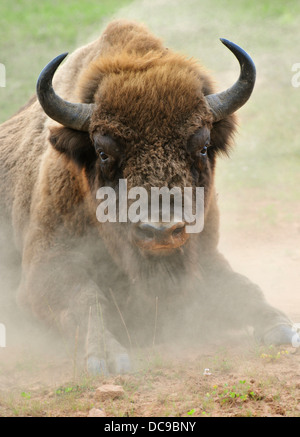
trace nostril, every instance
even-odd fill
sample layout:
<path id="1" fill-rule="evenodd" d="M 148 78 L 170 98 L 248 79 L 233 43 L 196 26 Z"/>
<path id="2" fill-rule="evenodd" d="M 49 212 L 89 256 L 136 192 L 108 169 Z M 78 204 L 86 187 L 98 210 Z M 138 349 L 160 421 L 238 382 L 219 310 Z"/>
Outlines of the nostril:
<path id="1" fill-rule="evenodd" d="M 152 230 L 148 229 L 144 229 L 140 231 L 142 232 L 143 235 L 145 237 L 143 238 L 152 239 L 154 238 L 154 234 Z"/>
<path id="2" fill-rule="evenodd" d="M 136 227 L 136 236 L 141 239 L 147 239 L 152 240 L 154 237 L 154 230 L 146 224 L 142 224 Z"/>
<path id="3" fill-rule="evenodd" d="M 180 236 L 186 232 L 184 232 L 185 228 L 185 223 L 181 222 L 175 224 L 172 229 L 172 236 L 175 237 L 176 237 Z"/>
<path id="4" fill-rule="evenodd" d="M 179 227 L 175 229 L 174 229 L 172 233 L 172 235 L 176 237 L 177 236 L 178 236 L 182 234 L 184 230 L 184 227 Z"/>

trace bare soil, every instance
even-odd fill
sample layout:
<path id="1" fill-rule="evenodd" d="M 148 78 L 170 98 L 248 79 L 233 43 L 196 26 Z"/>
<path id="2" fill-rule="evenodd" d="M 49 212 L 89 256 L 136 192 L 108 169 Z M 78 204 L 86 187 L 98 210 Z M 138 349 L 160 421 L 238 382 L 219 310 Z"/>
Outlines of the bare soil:
<path id="1" fill-rule="evenodd" d="M 35 332 L 35 342 L 28 335 L 12 344 L 0 349 L 0 416 L 87 416 L 90 408 L 102 408 L 108 417 L 137 416 L 155 417 L 240 416 L 300 416 L 300 348 L 284 347 L 263 347 L 256 344 L 250 332 L 236 333 L 212 339 L 209 343 L 193 345 L 164 345 L 145 350 L 135 350 L 133 354 L 134 370 L 131 374 L 92 378 L 85 373 L 74 351 L 69 352 L 62 342 L 60 356 L 52 351 L 51 344 L 53 340 L 49 334 L 40 331 L 40 336 Z M 262 286 L 269 301 L 286 312 L 296 322 L 300 321 L 299 287 L 300 283 L 299 270 L 300 255 L 299 246 L 295 243 L 299 238 L 299 229 L 290 227 L 288 235 L 285 229 L 276 229 L 276 239 L 270 229 L 255 239 L 246 234 L 242 241 L 241 232 L 225 233 L 219 246 L 227 256 L 235 269 L 245 274 Z M 115 384 L 123 386 L 126 395 L 121 399 L 98 401 L 96 395 L 96 389 L 103 384 Z"/>
<path id="2" fill-rule="evenodd" d="M 225 70 L 229 59 L 226 51 L 218 50 L 218 36 L 225 36 L 241 45 L 253 55 L 258 68 L 257 86 L 249 107 L 243 108 L 238 152 L 233 157 L 233 166 L 229 161 L 221 165 L 221 183 L 222 223 L 220 249 L 228 258 L 235 270 L 246 275 L 262 287 L 269 302 L 287 313 L 294 322 L 300 322 L 300 235 L 298 186 L 299 170 L 297 166 L 299 127 L 299 90 L 290 86 L 292 64 L 299 61 L 299 27 L 291 7 L 283 2 L 267 2 L 287 9 L 281 18 L 269 17 L 265 8 L 266 19 L 262 22 L 260 10 L 236 7 L 244 2 L 196 1 L 142 0 L 119 12 L 119 16 L 144 21 L 170 45 L 201 59 L 208 68 L 219 72 L 219 82 L 222 88 L 233 83 L 237 73 L 235 61 Z M 60 345 L 39 327 L 26 328 L 18 326 L 13 337 L 8 329 L 7 348 L 0 348 L 0 416 L 87 416 L 91 408 L 102 408 L 108 417 L 134 416 L 159 417 L 252 416 L 300 416 L 300 348 L 284 347 L 263 347 L 256 344 L 250 333 L 233 333 L 210 339 L 207 344 L 163 345 L 147 350 L 135 350 L 132 356 L 135 368 L 131 374 L 92 378 L 86 374 L 76 354 L 76 348 L 70 351 L 61 338 Z M 104 384 L 115 384 L 124 387 L 125 396 L 119 399 L 100 401 L 96 399 L 96 388 Z M 45 50 L 34 49 L 34 55 L 49 52 L 49 40 Z M 249 180 L 256 190 L 254 197 L 250 192 Z M 279 197 L 270 196 L 269 186 Z M 23 51 L 28 59 L 27 42 Z M 276 226 L 270 226 L 267 220 L 276 222 Z M 260 2 L 262 10 L 265 2 Z"/>

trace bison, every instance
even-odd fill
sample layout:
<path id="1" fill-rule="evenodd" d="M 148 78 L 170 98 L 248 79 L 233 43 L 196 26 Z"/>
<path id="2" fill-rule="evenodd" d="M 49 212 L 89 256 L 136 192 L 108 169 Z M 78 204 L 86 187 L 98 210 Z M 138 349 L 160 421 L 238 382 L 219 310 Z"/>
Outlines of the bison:
<path id="1" fill-rule="evenodd" d="M 127 372 L 130 368 L 129 351 L 131 346 L 141 346 L 159 338 L 164 341 L 191 335 L 197 338 L 214 330 L 253 328 L 256 338 L 265 343 L 289 343 L 295 334 L 287 316 L 267 303 L 260 288 L 233 270 L 218 250 L 219 216 L 214 183 L 216 160 L 220 154 L 226 154 L 231 146 L 236 125 L 235 112 L 250 98 L 255 82 L 255 67 L 249 55 L 235 44 L 226 40 L 221 41 L 236 57 L 240 65 L 240 75 L 235 84 L 223 92 L 215 93 L 210 75 L 197 62 L 167 48 L 141 24 L 118 19 L 109 24 L 99 39 L 77 50 L 57 69 L 67 54 L 59 55 L 45 67 L 38 80 L 36 95 L 16 114 L 2 125 L 0 137 L 1 221 L 10 225 L 10 235 L 22 259 L 21 278 L 17 293 L 17 303 L 36 318 L 73 339 L 76 331 L 90 372 Z M 126 179 L 127 188 L 142 187 L 149 193 L 152 187 L 204 188 L 204 229 L 197 233 L 186 233 L 186 220 L 152 221 L 99 221 L 96 216 L 98 188 L 111 187 L 119 197 L 118 182 Z"/>

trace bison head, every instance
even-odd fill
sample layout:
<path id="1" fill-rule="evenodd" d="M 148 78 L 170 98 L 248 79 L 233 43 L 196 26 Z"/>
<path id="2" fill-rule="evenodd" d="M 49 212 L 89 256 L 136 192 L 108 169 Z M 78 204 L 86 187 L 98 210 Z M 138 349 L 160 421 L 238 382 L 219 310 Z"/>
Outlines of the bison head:
<path id="1" fill-rule="evenodd" d="M 255 67 L 249 56 L 238 46 L 222 38 L 223 44 L 230 49 L 239 61 L 241 71 L 238 81 L 226 91 L 214 94 L 210 78 L 203 68 L 195 62 L 162 47 L 148 51 L 132 50 L 115 51 L 96 59 L 82 72 L 79 84 L 82 103 L 71 103 L 59 97 L 54 91 L 52 85 L 53 74 L 67 54 L 62 54 L 50 62 L 41 73 L 37 86 L 37 95 L 46 114 L 64 127 L 52 128 L 50 140 L 55 148 L 77 164 L 84 172 L 89 183 L 90 191 L 94 200 L 99 187 L 107 186 L 117 189 L 119 179 L 126 179 L 128 190 L 133 187 L 143 187 L 149 192 L 152 187 L 205 187 L 205 218 L 209 216 L 213 195 L 213 180 L 215 161 L 218 152 L 226 152 L 234 129 L 234 118 L 232 114 L 244 104 L 250 96 L 255 82 Z M 130 241 L 131 249 L 148 257 L 181 253 L 191 244 L 184 220 L 170 222 L 126 223 L 119 227 L 120 241 Z M 100 227 L 104 240 L 108 234 L 103 231 L 104 225 Z M 116 227 L 109 232 L 116 234 Z M 116 224 L 104 224 L 110 228 Z M 107 236 L 107 245 L 112 244 Z"/>

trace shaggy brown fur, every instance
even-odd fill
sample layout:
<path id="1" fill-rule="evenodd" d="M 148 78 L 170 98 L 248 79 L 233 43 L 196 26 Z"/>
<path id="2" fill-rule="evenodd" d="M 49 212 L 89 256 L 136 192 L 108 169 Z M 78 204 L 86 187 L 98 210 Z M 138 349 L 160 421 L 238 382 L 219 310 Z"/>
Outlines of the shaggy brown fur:
<path id="1" fill-rule="evenodd" d="M 194 60 L 188 59 L 165 48 L 160 40 L 152 35 L 141 25 L 120 20 L 111 23 L 98 40 L 74 52 L 55 75 L 54 88 L 62 98 L 74 102 L 97 103 L 88 133 L 75 131 L 60 125 L 47 118 L 36 99 L 1 126 L 0 196 L 2 219 L 10 222 L 16 248 L 22 255 L 22 277 L 18 293 L 18 301 L 38 318 L 52 325 L 54 316 L 66 332 L 73 337 L 78 325 L 83 340 L 89 331 L 87 355 L 107 359 L 119 369 L 116 361 L 129 339 L 122 337 L 123 328 L 118 311 L 122 312 L 132 339 L 141 342 L 140 334 L 147 326 L 152 334 L 156 297 L 160 303 L 158 331 L 164 331 L 167 326 L 174 338 L 190 326 L 197 334 L 205 328 L 199 321 L 210 320 L 212 313 L 216 316 L 215 323 L 222 329 L 223 325 L 236 327 L 253 326 L 261 336 L 271 327 L 281 323 L 289 323 L 287 318 L 265 302 L 260 290 L 245 278 L 233 272 L 218 251 L 218 212 L 214 187 L 214 173 L 217 154 L 228 151 L 235 128 L 235 119 L 233 115 L 215 124 L 203 97 L 213 92 L 211 80 L 203 68 Z M 128 186 L 159 187 L 203 186 L 205 190 L 205 226 L 202 233 L 193 235 L 182 248 L 167 256 L 153 257 L 142 253 L 132 242 L 132 225 L 128 223 L 97 223 L 95 191 L 104 184 L 115 186 L 119 178 L 127 178 Z M 118 145 L 118 157 L 112 157 L 109 166 L 103 164 L 97 154 L 98 140 L 102 134 Z M 193 151 L 203 132 L 210 132 L 210 145 L 207 158 L 195 157 Z M 104 318 L 103 323 L 99 323 L 99 304 Z M 220 318 L 226 306 L 226 317 Z M 192 311 L 184 309 L 191 303 Z"/>

